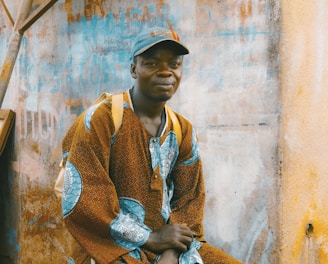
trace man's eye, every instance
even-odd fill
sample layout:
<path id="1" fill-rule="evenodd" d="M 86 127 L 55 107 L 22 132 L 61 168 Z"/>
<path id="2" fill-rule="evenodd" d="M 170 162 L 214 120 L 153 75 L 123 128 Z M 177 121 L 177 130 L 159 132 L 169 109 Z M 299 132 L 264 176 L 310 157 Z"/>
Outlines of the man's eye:
<path id="1" fill-rule="evenodd" d="M 145 65 L 148 66 L 156 66 L 157 64 L 158 63 L 154 62 L 148 61 L 150 62 L 146 62 Z"/>
<path id="2" fill-rule="evenodd" d="M 181 66 L 181 62 L 179 61 L 174 61 L 176 62 L 172 62 L 170 65 L 172 66 L 170 67 L 177 68 Z"/>

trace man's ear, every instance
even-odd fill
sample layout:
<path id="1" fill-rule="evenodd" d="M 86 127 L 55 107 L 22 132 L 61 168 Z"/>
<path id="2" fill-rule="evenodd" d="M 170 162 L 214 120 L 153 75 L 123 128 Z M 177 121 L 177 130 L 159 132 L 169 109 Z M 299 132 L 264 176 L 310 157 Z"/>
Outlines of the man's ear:
<path id="1" fill-rule="evenodd" d="M 131 63 L 130 67 L 130 71 L 132 78 L 136 79 L 137 78 L 136 69 L 136 65 L 133 61 L 133 63 Z"/>

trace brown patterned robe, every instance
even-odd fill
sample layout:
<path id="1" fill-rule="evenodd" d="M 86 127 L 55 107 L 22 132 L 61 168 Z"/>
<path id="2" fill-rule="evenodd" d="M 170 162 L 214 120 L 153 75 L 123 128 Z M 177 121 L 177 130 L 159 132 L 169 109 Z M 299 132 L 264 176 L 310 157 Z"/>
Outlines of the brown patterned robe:
<path id="1" fill-rule="evenodd" d="M 175 223 L 186 224 L 196 235 L 197 241 L 203 242 L 199 251 L 202 256 L 204 263 L 240 263 L 220 250 L 211 247 L 203 240 L 203 228 L 202 224 L 205 195 L 202 167 L 195 134 L 190 123 L 182 116 L 177 114 L 182 132 L 182 139 L 180 148 L 177 143 L 171 120 L 167 117 L 165 127 L 160 137 L 154 137 L 148 133 L 143 124 L 134 112 L 128 91 L 127 91 L 124 95 L 124 112 L 122 124 L 114 138 L 113 136 L 115 129 L 112 121 L 111 104 L 110 100 L 106 100 L 86 110 L 76 121 L 66 135 L 63 141 L 63 154 L 67 157 L 63 201 L 63 212 L 66 226 L 73 236 L 88 254 L 99 263 L 154 263 L 156 255 L 143 249 L 142 245 L 147 238 L 147 232 L 159 230 L 165 223 Z M 136 202 L 137 206 L 144 209 L 144 215 L 138 218 L 139 222 L 136 229 L 125 228 L 121 233 L 122 243 L 116 239 L 112 228 L 115 222 L 118 229 L 122 227 L 119 217 L 122 213 L 119 197 Z M 139 260 L 131 255 L 134 244 L 139 256 Z M 129 239 L 137 239 L 140 234 L 141 240 L 129 242 Z M 123 244 L 126 237 L 128 244 Z M 173 196 L 169 193 L 174 191 Z"/>

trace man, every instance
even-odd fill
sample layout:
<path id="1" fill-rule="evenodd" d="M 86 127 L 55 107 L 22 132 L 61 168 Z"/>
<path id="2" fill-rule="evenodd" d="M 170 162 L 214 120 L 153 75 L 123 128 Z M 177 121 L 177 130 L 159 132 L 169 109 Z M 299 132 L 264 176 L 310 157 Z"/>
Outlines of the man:
<path id="1" fill-rule="evenodd" d="M 176 33 L 164 28 L 149 28 L 137 36 L 132 52 L 131 75 L 135 82 L 134 86 L 123 94 L 124 108 L 122 123 L 117 132 L 113 120 L 113 100 L 106 99 L 92 106 L 81 115 L 68 132 L 63 141 L 64 158 L 67 157 L 63 201 L 63 212 L 66 226 L 76 240 L 89 255 L 98 263 L 152 263 L 165 264 L 226 263 L 231 264 L 240 262 L 206 243 L 203 237 L 203 228 L 202 224 L 205 195 L 203 175 L 195 131 L 189 121 L 179 114 L 170 113 L 166 103 L 177 91 L 182 75 L 183 55 L 190 53 L 185 45 L 181 43 Z M 179 131 L 173 128 L 175 117 L 179 124 Z M 179 132 L 182 136 L 180 141 Z"/>

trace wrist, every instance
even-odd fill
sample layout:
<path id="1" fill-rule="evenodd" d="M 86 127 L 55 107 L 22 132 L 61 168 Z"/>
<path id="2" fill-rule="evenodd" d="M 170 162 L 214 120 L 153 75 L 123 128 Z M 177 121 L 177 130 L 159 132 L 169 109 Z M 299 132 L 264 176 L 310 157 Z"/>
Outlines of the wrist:
<path id="1" fill-rule="evenodd" d="M 163 263 L 178 264 L 179 254 L 176 250 L 172 249 L 168 249 L 164 251 L 160 257 L 158 262 L 156 263 L 162 263 L 162 261 L 164 261 Z"/>
<path id="2" fill-rule="evenodd" d="M 148 238 L 148 240 L 144 243 L 143 247 L 148 250 L 153 251 L 154 251 L 154 235 L 151 231 Z"/>

